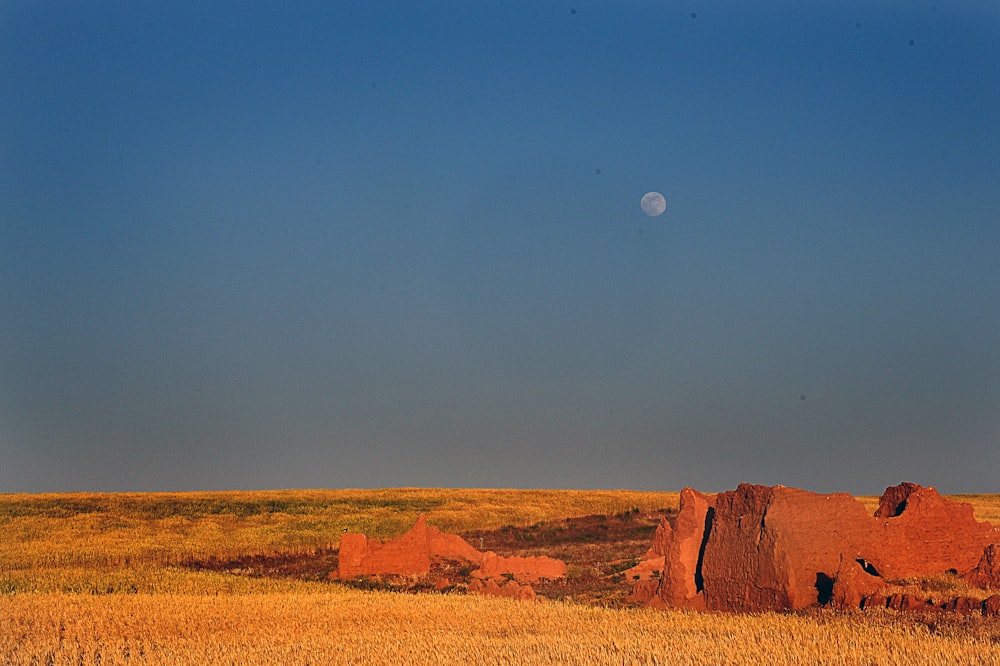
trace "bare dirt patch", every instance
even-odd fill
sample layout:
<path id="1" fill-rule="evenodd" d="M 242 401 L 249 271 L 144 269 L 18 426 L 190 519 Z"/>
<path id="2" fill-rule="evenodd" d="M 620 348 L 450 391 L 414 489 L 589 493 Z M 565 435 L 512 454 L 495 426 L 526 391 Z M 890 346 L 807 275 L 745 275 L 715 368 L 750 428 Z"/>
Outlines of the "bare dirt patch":
<path id="1" fill-rule="evenodd" d="M 550 599 L 568 599 L 595 605 L 617 607 L 628 605 L 626 598 L 631 590 L 631 581 L 626 581 L 623 571 L 635 565 L 650 547 L 657 526 L 662 518 L 673 514 L 671 510 L 644 512 L 636 509 L 612 515 L 595 515 L 542 522 L 529 526 L 507 526 L 499 529 L 470 531 L 459 535 L 475 548 L 505 556 L 528 556 L 545 555 L 563 560 L 567 565 L 567 578 L 557 581 L 544 581 L 533 586 L 538 596 Z M 197 570 L 207 570 L 243 576 L 294 579 L 308 581 L 327 581 L 337 574 L 338 554 L 337 549 L 318 549 L 310 552 L 250 556 L 232 559 L 209 558 L 187 562 L 185 566 Z M 384 576 L 348 581 L 347 585 L 367 589 L 383 589 L 408 592 L 435 591 L 463 592 L 467 589 L 470 567 L 466 564 L 446 562 L 432 566 L 430 575 L 420 577 Z"/>
<path id="2" fill-rule="evenodd" d="M 631 593 L 631 584 L 622 572 L 634 566 L 650 548 L 656 528 L 662 518 L 671 515 L 670 509 L 644 513 L 635 510 L 613 515 L 595 515 L 540 523 L 527 527 L 505 527 L 498 530 L 469 532 L 461 535 L 479 550 L 493 550 L 504 555 L 547 555 L 567 562 L 567 577 L 562 580 L 541 583 L 535 586 L 536 593 L 548 599 L 568 599 L 596 605 L 617 607 L 627 605 L 626 598 Z"/>

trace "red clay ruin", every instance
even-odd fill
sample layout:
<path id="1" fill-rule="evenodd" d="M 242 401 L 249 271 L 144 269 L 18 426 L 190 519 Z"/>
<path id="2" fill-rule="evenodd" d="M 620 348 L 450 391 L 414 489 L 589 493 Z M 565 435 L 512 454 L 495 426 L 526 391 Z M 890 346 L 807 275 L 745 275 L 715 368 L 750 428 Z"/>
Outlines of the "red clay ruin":
<path id="1" fill-rule="evenodd" d="M 632 600 L 673 608 L 750 612 L 804 608 L 821 605 L 847 609 L 877 605 L 907 609 L 926 604 L 924 599 L 878 596 L 892 581 L 945 574 L 959 576 L 969 584 L 983 589 L 1000 585 L 1000 531 L 988 523 L 975 521 L 971 505 L 942 498 L 933 488 L 907 483 L 887 488 L 874 515 L 847 493 L 819 494 L 787 487 L 741 484 L 737 489 L 709 496 L 687 487 L 681 492 L 680 509 L 672 525 L 663 521 L 645 562 L 625 573 L 635 582 Z M 990 600 L 951 600 L 956 610 L 975 607 L 989 615 L 997 603 Z"/>
<path id="2" fill-rule="evenodd" d="M 341 537 L 337 576 L 338 580 L 349 580 L 361 577 L 394 575 L 403 576 L 425 576 L 431 572 L 432 565 L 447 562 L 458 562 L 477 568 L 471 572 L 470 591 L 488 595 L 532 599 L 536 597 L 532 585 L 544 580 L 553 580 L 566 577 L 566 565 L 563 561 L 546 556 L 526 557 L 503 557 L 491 551 L 483 553 L 470 545 L 459 536 L 445 533 L 427 524 L 425 516 L 421 514 L 412 528 L 402 536 L 384 543 L 370 540 L 363 534 L 347 533 Z"/>

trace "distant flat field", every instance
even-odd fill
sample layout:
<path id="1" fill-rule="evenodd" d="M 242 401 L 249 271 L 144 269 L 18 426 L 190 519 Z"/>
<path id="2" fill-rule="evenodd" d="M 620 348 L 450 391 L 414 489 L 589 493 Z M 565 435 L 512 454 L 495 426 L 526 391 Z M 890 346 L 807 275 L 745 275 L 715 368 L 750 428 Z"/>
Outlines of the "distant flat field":
<path id="1" fill-rule="evenodd" d="M 369 490 L 306 490 L 151 493 L 0 494 L 0 524 L 7 534 L 0 545 L 0 566 L 3 570 L 103 565 L 173 564 L 195 556 L 237 557 L 242 555 L 336 547 L 343 531 L 360 532 L 383 540 L 404 533 L 422 512 L 434 526 L 449 532 L 528 525 L 558 518 L 676 507 L 679 495 L 672 492 L 404 488 Z"/>
<path id="2" fill-rule="evenodd" d="M 407 594 L 357 591 L 326 580 L 260 577 L 186 567 L 193 560 L 238 558 L 257 555 L 332 556 L 344 531 L 360 531 L 380 539 L 402 534 L 422 512 L 434 526 L 456 533 L 529 526 L 593 514 L 626 515 L 676 509 L 679 495 L 672 492 L 436 489 L 407 488 L 374 490 L 302 490 L 229 492 L 103 494 L 0 494 L 0 664 L 318 663 L 650 663 L 691 664 L 744 663 L 1000 663 L 1000 621 L 938 618 L 932 622 L 885 613 L 839 614 L 828 612 L 748 616 L 600 608 L 576 602 L 515 602 L 458 594 Z M 972 495 L 953 498 L 971 503 L 977 519 L 1000 523 L 1000 495 Z M 878 498 L 858 498 L 873 509 Z"/>

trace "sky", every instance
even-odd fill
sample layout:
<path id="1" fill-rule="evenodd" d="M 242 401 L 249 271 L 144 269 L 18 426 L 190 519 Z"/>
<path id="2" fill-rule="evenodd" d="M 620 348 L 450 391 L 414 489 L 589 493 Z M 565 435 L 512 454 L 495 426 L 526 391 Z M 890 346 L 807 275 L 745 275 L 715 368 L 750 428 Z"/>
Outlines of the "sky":
<path id="1" fill-rule="evenodd" d="M 1000 7 L 989 1 L 700 2 L 696 1 L 148 2 L 9 0 L 0 4 L 0 492 L 419 487 L 608 488 L 719 491 L 747 482 L 871 494 L 906 479 L 951 493 L 1000 492 Z M 638 204 L 648 190 L 664 193 L 666 213 L 648 218 Z"/>

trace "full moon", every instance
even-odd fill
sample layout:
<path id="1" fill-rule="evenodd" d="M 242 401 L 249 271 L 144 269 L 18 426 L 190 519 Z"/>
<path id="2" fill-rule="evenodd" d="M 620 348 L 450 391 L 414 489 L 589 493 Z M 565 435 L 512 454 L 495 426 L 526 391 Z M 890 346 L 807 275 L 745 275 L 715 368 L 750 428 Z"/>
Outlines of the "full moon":
<path id="1" fill-rule="evenodd" d="M 640 205 L 643 211 L 647 216 L 654 217 L 661 215 L 666 210 L 666 201 L 663 195 L 658 192 L 653 191 L 647 193 L 641 198 Z"/>

